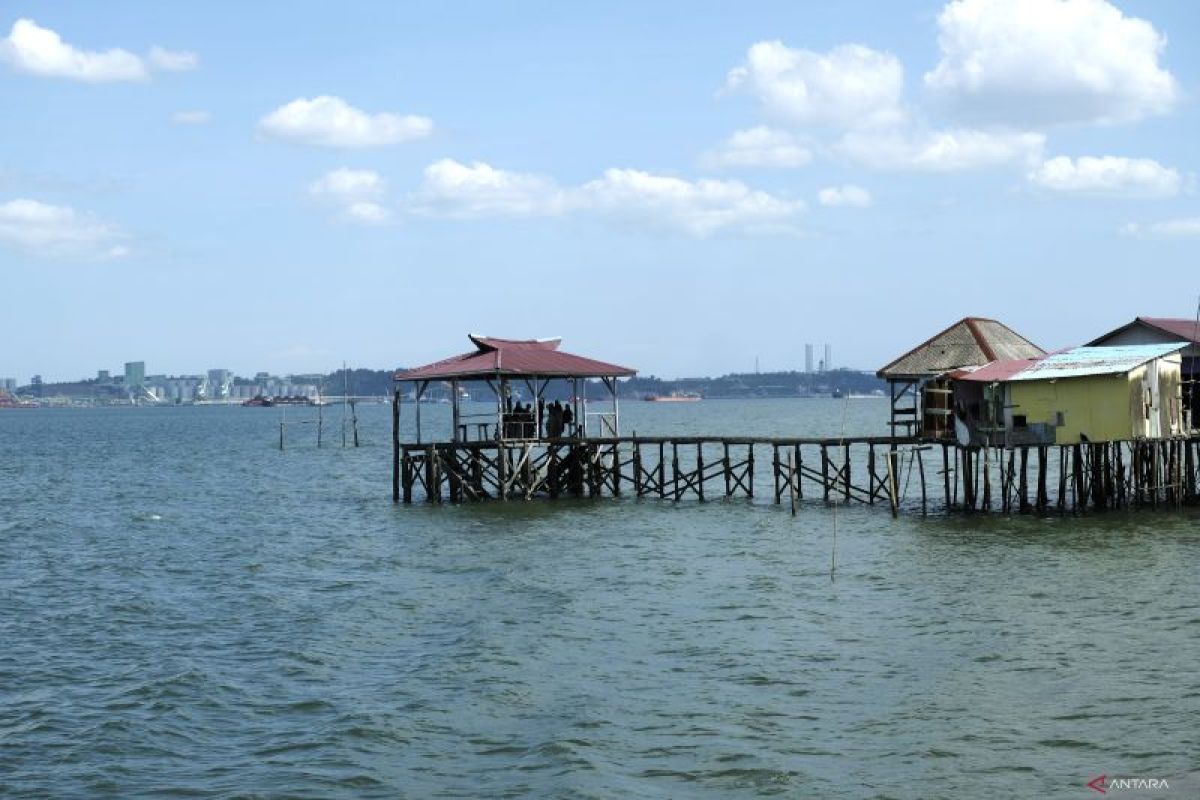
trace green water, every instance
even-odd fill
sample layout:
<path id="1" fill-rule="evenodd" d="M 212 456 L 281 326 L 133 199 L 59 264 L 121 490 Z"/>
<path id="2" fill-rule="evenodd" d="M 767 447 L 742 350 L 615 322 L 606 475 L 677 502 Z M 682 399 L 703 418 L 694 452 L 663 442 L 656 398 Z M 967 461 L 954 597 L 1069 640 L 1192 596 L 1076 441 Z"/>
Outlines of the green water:
<path id="1" fill-rule="evenodd" d="M 1185 787 L 1200 753 L 1200 594 L 1196 579 L 1200 542 L 1196 511 L 1040 519 L 890 516 L 884 508 L 803 506 L 797 518 L 770 503 L 769 470 L 756 501 L 614 500 L 396 507 L 390 503 L 388 407 L 362 407 L 362 449 L 315 448 L 313 426 L 290 427 L 287 451 L 278 452 L 278 409 L 208 408 L 0 411 L 0 797 L 84 797 L 1087 797 L 1086 781 L 1099 774 L 1168 777 Z M 882 401 L 798 400 L 625 405 L 621 427 L 644 434 L 820 435 L 882 432 Z M 428 407 L 424 422 L 435 424 L 446 410 Z M 340 411 L 328 416 L 336 445 Z M 314 412 L 288 409 L 293 423 Z"/>

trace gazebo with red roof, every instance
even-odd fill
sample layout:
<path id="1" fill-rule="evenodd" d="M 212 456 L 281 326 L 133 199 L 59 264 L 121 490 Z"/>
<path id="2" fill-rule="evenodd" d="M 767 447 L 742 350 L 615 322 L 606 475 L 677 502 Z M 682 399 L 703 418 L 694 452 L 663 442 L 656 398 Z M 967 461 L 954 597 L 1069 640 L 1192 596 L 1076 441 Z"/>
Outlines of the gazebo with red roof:
<path id="1" fill-rule="evenodd" d="M 452 408 L 451 442 L 469 441 L 472 431 L 478 441 L 542 440 L 548 432 L 543 393 L 552 380 L 562 380 L 570 383 L 571 397 L 568 403 L 575 423 L 554 438 L 586 438 L 589 434 L 589 416 L 598 418 L 600 434 L 614 437 L 619 435 L 619 409 L 616 379 L 636 375 L 634 369 L 565 352 L 559 349 L 561 339 L 514 340 L 470 334 L 469 338 L 476 349 L 423 366 L 396 372 L 393 377 L 396 384 L 411 383 L 416 404 L 416 438 L 421 443 L 421 402 L 431 384 L 449 385 Z M 462 393 L 461 384 L 469 381 L 486 382 L 496 396 L 496 413 L 464 414 L 461 407 Z M 599 379 L 610 393 L 611 411 L 588 414 L 585 382 L 590 379 Z M 528 415 L 514 414 L 513 395 L 514 384 L 524 384 L 530 396 Z M 393 399 L 394 440 L 399 443 L 399 418 L 400 390 L 398 386 Z M 579 383 L 585 381 L 582 393 Z"/>

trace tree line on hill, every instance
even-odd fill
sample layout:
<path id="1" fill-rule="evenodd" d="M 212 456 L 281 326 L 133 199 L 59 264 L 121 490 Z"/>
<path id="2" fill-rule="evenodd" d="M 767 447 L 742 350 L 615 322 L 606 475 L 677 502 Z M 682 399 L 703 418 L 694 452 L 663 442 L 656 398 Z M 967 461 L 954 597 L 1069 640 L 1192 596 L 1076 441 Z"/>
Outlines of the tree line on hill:
<path id="1" fill-rule="evenodd" d="M 706 398 L 774 398 L 883 393 L 887 384 L 872 373 L 846 369 L 837 369 L 821 373 L 787 372 L 738 373 L 715 377 L 667 379 L 650 376 L 637 376 L 620 382 L 619 395 L 624 398 L 640 398 L 652 395 L 664 396 L 676 393 L 694 393 Z M 340 396 L 349 388 L 349 394 L 357 396 L 388 396 L 393 389 L 393 370 L 352 369 L 346 371 L 338 370 L 327 375 L 321 381 L 322 395 Z M 569 383 L 554 380 L 546 389 L 546 400 L 567 399 L 571 393 Z M 464 382 L 461 387 L 476 399 L 491 399 L 494 395 L 485 382 Z M 607 397 L 607 392 L 597 380 L 588 383 L 587 394 L 589 398 L 599 399 Z M 430 391 L 448 395 L 448 388 L 432 382 Z M 412 387 L 406 385 L 403 391 L 408 392 Z"/>

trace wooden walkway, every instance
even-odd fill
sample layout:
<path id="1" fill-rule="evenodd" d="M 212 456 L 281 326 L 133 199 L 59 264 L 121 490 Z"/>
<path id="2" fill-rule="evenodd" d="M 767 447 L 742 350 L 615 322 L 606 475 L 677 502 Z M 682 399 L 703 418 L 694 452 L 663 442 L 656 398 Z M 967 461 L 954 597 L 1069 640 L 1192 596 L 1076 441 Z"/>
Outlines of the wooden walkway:
<path id="1" fill-rule="evenodd" d="M 639 437 L 406 444 L 394 440 L 393 501 L 411 503 L 416 498 L 431 502 L 576 497 L 645 497 L 676 501 L 765 496 L 795 509 L 804 502 L 878 504 L 899 511 L 933 512 L 1072 513 L 1094 510 L 1192 505 L 1200 502 L 1200 437 L 1145 441 L 1011 447 L 963 447 L 954 442 L 886 437 L 805 438 L 747 437 Z"/>

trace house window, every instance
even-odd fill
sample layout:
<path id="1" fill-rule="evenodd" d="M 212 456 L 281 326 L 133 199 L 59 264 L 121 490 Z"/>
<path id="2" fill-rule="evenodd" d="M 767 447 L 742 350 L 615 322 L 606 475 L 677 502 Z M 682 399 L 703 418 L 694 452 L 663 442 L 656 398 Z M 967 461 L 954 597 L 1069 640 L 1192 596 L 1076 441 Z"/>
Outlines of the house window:
<path id="1" fill-rule="evenodd" d="M 1055 426 L 1065 426 L 1065 413 L 1061 411 L 1057 411 L 1055 414 Z"/>
<path id="2" fill-rule="evenodd" d="M 1027 415 L 1013 415 L 1013 424 L 1014 428 L 1019 429 L 1027 428 Z"/>

